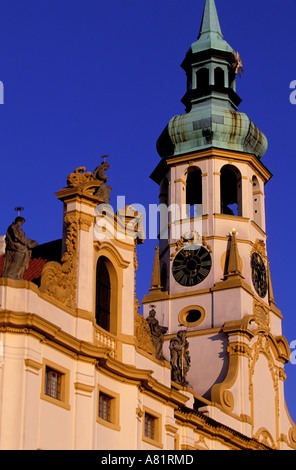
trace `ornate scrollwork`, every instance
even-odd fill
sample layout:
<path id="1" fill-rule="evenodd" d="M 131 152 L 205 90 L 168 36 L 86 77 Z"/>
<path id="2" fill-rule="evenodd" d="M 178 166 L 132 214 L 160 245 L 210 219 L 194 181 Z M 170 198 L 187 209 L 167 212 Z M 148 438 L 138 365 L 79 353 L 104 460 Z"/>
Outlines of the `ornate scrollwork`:
<path id="1" fill-rule="evenodd" d="M 171 255 L 171 260 L 173 260 L 178 252 L 183 248 L 189 246 L 190 244 L 199 245 L 206 247 L 209 252 L 212 253 L 212 247 L 209 245 L 207 243 L 206 237 L 202 235 L 195 231 L 191 231 L 193 232 L 188 232 L 183 235 L 180 240 L 177 240 L 175 244 L 176 246 L 176 250 Z"/>
<path id="2" fill-rule="evenodd" d="M 136 312 L 135 311 L 134 320 L 134 330 L 136 341 L 136 346 L 149 354 L 153 355 L 155 351 L 151 335 L 149 326 L 146 320 L 143 316 Z"/>
<path id="3" fill-rule="evenodd" d="M 265 304 L 260 302 L 255 299 L 254 298 L 253 306 L 253 310 L 256 322 L 259 326 L 269 330 L 269 310 Z"/>
<path id="4" fill-rule="evenodd" d="M 268 259 L 266 249 L 266 245 L 264 241 L 257 238 L 253 244 L 250 255 L 251 257 L 254 252 L 257 252 L 261 257 L 264 261 L 266 265 L 266 263 Z"/>
<path id="5" fill-rule="evenodd" d="M 86 172 L 86 168 L 84 167 L 79 167 L 74 170 L 74 172 L 68 175 L 67 180 L 68 187 L 78 187 L 85 184 L 86 183 L 92 181 L 94 178 L 93 173 L 89 172 Z"/>
<path id="6" fill-rule="evenodd" d="M 41 277 L 41 282 L 40 291 L 60 302 L 67 307 L 72 309 L 76 308 L 77 275 L 78 247 L 78 217 L 74 214 L 66 214 L 64 221 L 67 225 L 66 250 L 62 258 L 61 263 L 55 262 L 49 262 L 44 266 Z"/>

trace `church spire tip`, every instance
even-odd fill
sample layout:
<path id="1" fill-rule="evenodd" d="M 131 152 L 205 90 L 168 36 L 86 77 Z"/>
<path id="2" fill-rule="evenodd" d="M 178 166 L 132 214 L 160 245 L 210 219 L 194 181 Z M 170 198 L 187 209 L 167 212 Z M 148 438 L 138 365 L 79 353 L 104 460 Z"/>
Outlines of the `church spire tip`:
<path id="1" fill-rule="evenodd" d="M 204 10 L 202 21 L 198 38 L 199 38 L 204 34 L 216 33 L 219 37 L 223 39 L 223 37 L 221 29 L 217 11 L 215 3 L 215 0 L 206 0 Z"/>

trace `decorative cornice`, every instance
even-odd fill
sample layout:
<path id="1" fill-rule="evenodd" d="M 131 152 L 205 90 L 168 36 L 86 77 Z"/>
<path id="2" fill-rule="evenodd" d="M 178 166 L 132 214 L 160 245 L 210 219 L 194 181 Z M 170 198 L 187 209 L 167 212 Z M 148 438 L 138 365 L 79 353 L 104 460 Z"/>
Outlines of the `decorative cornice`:
<path id="1" fill-rule="evenodd" d="M 24 334 L 33 336 L 42 342 L 63 351 L 66 354 L 81 360 L 86 360 L 94 363 L 99 357 L 107 357 L 111 352 L 109 348 L 105 347 L 100 347 L 88 342 L 80 340 L 67 333 L 54 324 L 35 314 L 23 312 L 15 312 L 4 310 L 0 310 L 0 331 L 5 332 L 9 332 L 17 334 Z"/>
<path id="2" fill-rule="evenodd" d="M 270 447 L 251 438 L 247 437 L 231 428 L 221 424 L 201 413 L 185 407 L 175 410 L 175 417 L 178 421 L 180 425 L 186 425 L 190 424 L 193 425 L 196 432 L 201 431 L 205 432 L 208 438 L 210 439 L 219 441 L 228 447 L 238 450 L 270 450 Z"/>
<path id="3" fill-rule="evenodd" d="M 231 162 L 246 163 L 267 183 L 272 176 L 271 172 L 264 166 L 262 162 L 257 159 L 254 155 L 246 153 L 242 153 L 229 150 L 224 150 L 213 147 L 199 152 L 187 153 L 175 157 L 167 158 L 162 158 L 150 177 L 158 184 L 165 175 L 170 167 L 182 164 L 187 164 L 192 161 L 199 161 L 207 159 L 222 159 L 228 162 L 231 158 Z"/>

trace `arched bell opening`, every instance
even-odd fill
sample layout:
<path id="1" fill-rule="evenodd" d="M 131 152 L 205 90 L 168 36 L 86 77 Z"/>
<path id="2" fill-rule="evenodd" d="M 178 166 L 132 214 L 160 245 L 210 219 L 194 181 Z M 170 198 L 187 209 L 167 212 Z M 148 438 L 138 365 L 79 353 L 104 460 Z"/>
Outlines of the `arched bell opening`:
<path id="1" fill-rule="evenodd" d="M 187 217 L 196 217 L 200 215 L 198 211 L 199 207 L 197 207 L 202 205 L 202 174 L 201 170 L 197 167 L 190 167 L 188 170 L 186 184 L 186 199 Z"/>
<path id="2" fill-rule="evenodd" d="M 224 165 L 221 170 L 220 182 L 221 192 L 221 214 L 233 215 L 238 216 L 242 216 L 242 186 L 241 173 L 235 166 L 231 165 Z"/>
<path id="3" fill-rule="evenodd" d="M 254 175 L 252 179 L 252 183 L 253 209 L 253 215 L 252 213 L 253 220 L 260 228 L 262 224 L 262 199 L 263 195 L 261 190 L 260 189 L 258 178 Z"/>

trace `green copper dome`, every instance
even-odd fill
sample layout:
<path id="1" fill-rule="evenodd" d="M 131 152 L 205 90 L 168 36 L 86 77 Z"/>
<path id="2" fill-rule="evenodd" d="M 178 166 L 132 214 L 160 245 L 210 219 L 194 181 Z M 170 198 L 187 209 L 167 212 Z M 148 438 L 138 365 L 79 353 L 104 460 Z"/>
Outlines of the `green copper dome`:
<path id="1" fill-rule="evenodd" d="M 158 153 L 162 157 L 169 157 L 202 150 L 212 147 L 253 154 L 259 159 L 264 155 L 267 149 L 267 140 L 263 133 L 259 130 L 246 114 L 233 111 L 218 109 L 213 109 L 208 113 L 198 113 L 197 109 L 186 114 L 173 117 L 166 128 L 158 139 L 157 146 Z"/>
<path id="2" fill-rule="evenodd" d="M 253 154 L 260 160 L 267 150 L 267 139 L 246 114 L 238 112 L 237 108 L 241 101 L 236 92 L 236 74 L 241 65 L 234 51 L 224 39 L 222 34 L 214 0 L 206 0 L 199 36 L 197 41 L 192 44 L 182 64 L 187 76 L 187 91 L 182 100 L 186 107 L 186 114 L 175 116 L 171 119 L 159 138 L 157 142 L 157 151 L 161 157 L 166 158 L 214 147 L 229 150 Z"/>

